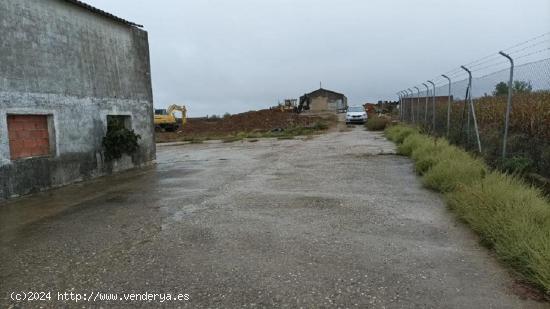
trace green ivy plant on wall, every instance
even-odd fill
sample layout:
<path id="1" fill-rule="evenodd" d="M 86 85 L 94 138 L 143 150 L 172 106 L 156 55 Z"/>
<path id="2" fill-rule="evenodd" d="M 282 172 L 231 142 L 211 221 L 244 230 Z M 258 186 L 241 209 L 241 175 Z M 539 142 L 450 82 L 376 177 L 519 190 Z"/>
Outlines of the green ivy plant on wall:
<path id="1" fill-rule="evenodd" d="M 123 154 L 133 155 L 139 147 L 138 140 L 142 138 L 132 130 L 128 129 L 125 124 L 127 118 L 123 116 L 115 117 L 108 117 L 108 126 L 107 133 L 102 142 L 105 152 L 105 156 L 108 161 L 121 158 Z"/>

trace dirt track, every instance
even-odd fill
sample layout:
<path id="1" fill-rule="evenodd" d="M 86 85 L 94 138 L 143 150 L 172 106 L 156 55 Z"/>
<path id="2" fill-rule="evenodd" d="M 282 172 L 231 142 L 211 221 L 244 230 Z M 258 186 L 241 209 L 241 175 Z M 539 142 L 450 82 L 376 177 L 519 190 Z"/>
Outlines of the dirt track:
<path id="1" fill-rule="evenodd" d="M 6 296 L 9 291 L 139 292 L 189 293 L 190 301 L 166 304 L 133 302 L 129 304 L 149 307 L 154 305 L 223 308 L 254 307 L 460 308 L 546 308 L 546 304 L 520 300 L 512 291 L 513 281 L 477 241 L 475 236 L 449 213 L 439 195 L 423 189 L 408 159 L 393 155 L 394 147 L 380 135 L 358 127 L 349 132 L 334 132 L 308 140 L 261 140 L 257 142 L 213 143 L 159 147 L 157 167 L 80 184 L 10 202 L 0 207 L 1 225 L 0 308 L 10 304 Z M 78 303 L 79 306 L 101 305 L 105 307 L 114 303 Z M 54 306 L 60 303 L 50 302 L 41 305 Z"/>

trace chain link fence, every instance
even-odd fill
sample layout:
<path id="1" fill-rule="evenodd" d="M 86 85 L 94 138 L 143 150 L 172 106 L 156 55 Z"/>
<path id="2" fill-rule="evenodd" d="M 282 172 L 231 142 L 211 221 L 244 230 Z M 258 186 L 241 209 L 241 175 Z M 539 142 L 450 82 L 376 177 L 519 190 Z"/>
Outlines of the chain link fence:
<path id="1" fill-rule="evenodd" d="M 446 137 L 449 141 L 470 151 L 480 153 L 488 163 L 511 172 L 534 173 L 550 179 L 550 32 L 515 45 L 503 51 L 480 59 L 443 74 L 439 77 L 412 87 L 398 92 L 400 100 L 400 117 L 401 121 L 420 126 L 425 131 L 437 136 Z"/>

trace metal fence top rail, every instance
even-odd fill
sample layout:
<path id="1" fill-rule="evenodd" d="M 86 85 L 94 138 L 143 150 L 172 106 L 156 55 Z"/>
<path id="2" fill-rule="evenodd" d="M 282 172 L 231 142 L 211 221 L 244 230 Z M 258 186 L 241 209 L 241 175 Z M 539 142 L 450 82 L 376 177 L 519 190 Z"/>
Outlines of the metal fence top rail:
<path id="1" fill-rule="evenodd" d="M 526 65 L 550 59 L 550 32 L 546 32 L 521 42 L 512 45 L 506 48 L 501 50 L 510 56 L 516 62 L 516 66 Z M 469 69 L 474 74 L 474 78 L 487 76 L 503 70 L 508 70 L 509 61 L 502 56 L 498 51 L 491 54 L 466 63 L 463 66 Z M 459 66 L 442 74 L 447 76 L 453 81 L 458 78 L 467 79 L 467 75 Z M 430 80 L 433 80 L 437 86 L 445 85 L 449 82 L 439 74 Z"/>

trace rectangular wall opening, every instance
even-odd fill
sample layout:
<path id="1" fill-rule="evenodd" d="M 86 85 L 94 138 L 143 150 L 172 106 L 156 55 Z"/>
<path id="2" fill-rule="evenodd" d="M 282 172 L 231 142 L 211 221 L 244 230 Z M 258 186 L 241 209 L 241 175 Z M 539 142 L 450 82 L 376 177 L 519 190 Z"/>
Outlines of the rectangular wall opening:
<path id="1" fill-rule="evenodd" d="M 7 114 L 7 120 L 10 155 L 11 160 L 16 160 L 26 158 L 50 156 L 55 154 L 55 138 L 53 120 L 53 115 L 19 114 Z"/>
<path id="2" fill-rule="evenodd" d="M 127 115 L 107 115 L 107 132 L 122 129 L 126 129 L 131 130 L 132 128 L 131 120 L 131 116 Z"/>

